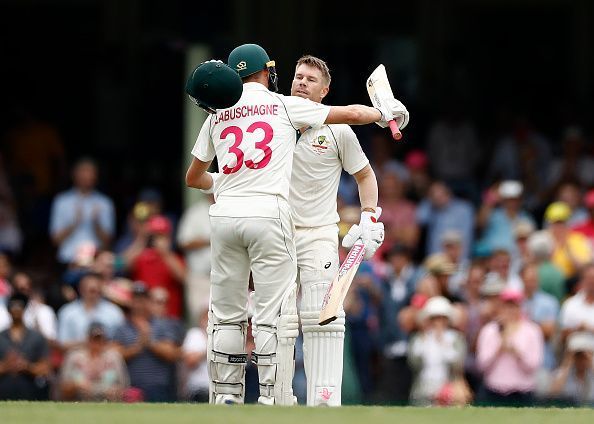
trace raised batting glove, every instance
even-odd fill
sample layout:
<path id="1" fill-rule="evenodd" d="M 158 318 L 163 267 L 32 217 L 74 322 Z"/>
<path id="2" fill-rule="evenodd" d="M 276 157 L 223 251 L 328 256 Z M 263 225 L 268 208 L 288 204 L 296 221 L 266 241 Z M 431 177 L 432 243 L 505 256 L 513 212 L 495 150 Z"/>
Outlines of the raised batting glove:
<path id="1" fill-rule="evenodd" d="M 213 182 L 212 186 L 208 189 L 200 189 L 201 192 L 205 194 L 213 194 L 215 189 L 216 182 L 220 174 L 219 173 L 215 173 L 207 172 L 212 178 Z"/>
<path id="2" fill-rule="evenodd" d="M 361 223 L 353 225 L 343 239 L 342 244 L 343 247 L 350 248 L 359 238 L 365 246 L 365 259 L 370 259 L 382 244 L 384 239 L 384 224 L 377 221 L 377 220 L 381 214 L 381 208 L 378 207 L 376 212 L 362 212 L 360 222 Z"/>
<path id="3" fill-rule="evenodd" d="M 394 98 L 391 98 L 383 100 L 381 108 L 376 108 L 381 112 L 382 118 L 380 121 L 376 122 L 380 127 L 384 128 L 388 126 L 388 121 L 395 119 L 400 129 L 404 129 L 407 125 L 409 121 L 409 113 L 404 105 L 398 100 Z"/>

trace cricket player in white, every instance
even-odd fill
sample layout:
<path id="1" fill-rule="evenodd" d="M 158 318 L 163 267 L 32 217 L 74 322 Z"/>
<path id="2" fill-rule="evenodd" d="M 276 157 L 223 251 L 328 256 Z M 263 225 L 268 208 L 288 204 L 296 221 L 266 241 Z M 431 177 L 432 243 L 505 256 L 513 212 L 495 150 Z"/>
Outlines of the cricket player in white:
<path id="1" fill-rule="evenodd" d="M 392 119 L 400 106 L 381 111 L 362 105 L 330 107 L 297 97 L 287 97 L 273 93 L 269 89 L 277 90 L 274 64 L 260 46 L 247 44 L 238 47 L 231 52 L 228 63 L 243 78 L 243 93 L 236 105 L 223 110 L 218 110 L 205 121 L 192 152 L 194 157 L 186 176 L 188 186 L 208 191 L 214 189 L 216 203 L 210 207 L 212 260 L 211 281 L 211 301 L 208 334 L 211 403 L 243 403 L 245 378 L 248 279 L 251 271 L 254 284 L 254 310 L 252 325 L 255 344 L 254 358 L 258 368 L 260 387 L 259 404 L 293 405 L 292 381 L 294 369 L 294 344 L 299 332 L 296 299 L 296 254 L 294 242 L 294 226 L 288 203 L 293 156 L 297 129 L 306 127 L 319 128 L 325 123 L 364 124 Z M 219 173 L 205 172 L 216 155 Z M 201 84 L 199 89 L 209 92 L 209 84 Z"/>
<path id="2" fill-rule="evenodd" d="M 301 302 L 299 311 L 304 339 L 304 362 L 307 381 L 307 406 L 340 406 L 343 363 L 343 353 L 345 326 L 344 310 L 335 321 L 324 326 L 317 324 L 324 296 L 339 269 L 337 194 L 342 169 L 354 176 L 358 185 L 362 213 L 360 224 L 352 228 L 343 240 L 344 247 L 350 247 L 360 237 L 365 244 L 367 259 L 371 258 L 384 240 L 384 225 L 376 220 L 379 216 L 377 179 L 353 131 L 347 124 L 325 125 L 319 128 L 303 128 L 295 148 L 289 200 L 296 229 L 295 242 L 297 251 L 298 277 L 301 293 Z M 328 93 L 331 77 L 326 63 L 321 59 L 311 56 L 304 56 L 298 60 L 290 94 L 320 103 Z M 408 123 L 408 112 L 402 106 L 403 114 L 397 118 L 401 129 Z"/>

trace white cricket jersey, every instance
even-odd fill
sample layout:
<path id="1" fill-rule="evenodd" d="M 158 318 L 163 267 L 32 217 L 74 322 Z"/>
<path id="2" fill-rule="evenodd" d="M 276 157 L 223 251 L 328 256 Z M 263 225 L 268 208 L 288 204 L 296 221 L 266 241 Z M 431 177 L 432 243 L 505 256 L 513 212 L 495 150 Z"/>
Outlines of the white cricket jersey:
<path id="1" fill-rule="evenodd" d="M 250 216 L 266 213 L 271 204 L 277 205 L 277 197 L 288 202 L 293 155 L 295 147 L 297 129 L 309 126 L 318 128 L 322 126 L 331 108 L 306 99 L 272 93 L 261 84 L 251 82 L 243 84 L 243 93 L 238 103 L 231 108 L 219 110 L 205 121 L 191 153 L 198 159 L 207 162 L 212 160 L 216 154 L 220 174 L 215 189 L 217 204 L 211 208 L 211 216 Z"/>
<path id="2" fill-rule="evenodd" d="M 293 159 L 293 168 L 290 191 L 290 201 L 295 227 L 317 227 L 339 223 L 339 216 L 337 212 L 337 194 L 342 168 L 351 175 L 363 169 L 369 162 L 361 147 L 357 138 L 350 126 L 344 124 L 326 125 L 318 129 L 307 129 L 298 140 Z"/>

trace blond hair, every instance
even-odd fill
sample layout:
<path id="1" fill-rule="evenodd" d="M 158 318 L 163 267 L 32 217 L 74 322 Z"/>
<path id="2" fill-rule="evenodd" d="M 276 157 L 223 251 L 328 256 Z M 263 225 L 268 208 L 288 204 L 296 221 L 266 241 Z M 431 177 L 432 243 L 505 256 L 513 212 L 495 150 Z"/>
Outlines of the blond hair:
<path id="1" fill-rule="evenodd" d="M 304 55 L 297 61 L 296 68 L 303 64 L 313 67 L 319 70 L 322 74 L 323 79 L 324 79 L 327 85 L 330 85 L 331 79 L 330 72 L 328 67 L 325 61 L 321 59 L 311 55 Z"/>

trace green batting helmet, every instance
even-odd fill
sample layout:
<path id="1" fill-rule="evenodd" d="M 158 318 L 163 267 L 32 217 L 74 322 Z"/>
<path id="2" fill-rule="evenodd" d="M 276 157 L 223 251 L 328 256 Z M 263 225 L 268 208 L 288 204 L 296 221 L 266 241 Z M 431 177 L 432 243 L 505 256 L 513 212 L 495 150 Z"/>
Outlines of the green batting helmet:
<path id="1" fill-rule="evenodd" d="M 217 109 L 223 109 L 231 107 L 239 101 L 243 91 L 243 85 L 240 77 L 235 71 L 221 61 L 216 61 L 212 60 L 198 65 L 187 80 L 185 90 L 193 102 L 210 113 L 215 113 Z"/>
<path id="2" fill-rule="evenodd" d="M 256 44 L 244 44 L 235 48 L 230 54 L 228 58 L 228 65 L 238 73 L 241 79 L 265 69 L 270 71 L 269 81 L 271 90 L 276 92 L 276 80 L 275 61 L 271 60 L 270 59 L 266 51 L 260 46 Z"/>

